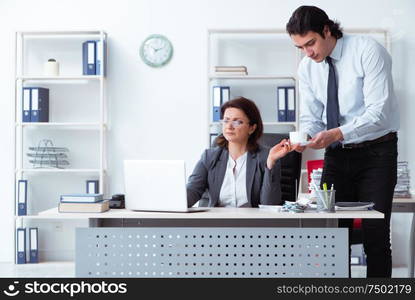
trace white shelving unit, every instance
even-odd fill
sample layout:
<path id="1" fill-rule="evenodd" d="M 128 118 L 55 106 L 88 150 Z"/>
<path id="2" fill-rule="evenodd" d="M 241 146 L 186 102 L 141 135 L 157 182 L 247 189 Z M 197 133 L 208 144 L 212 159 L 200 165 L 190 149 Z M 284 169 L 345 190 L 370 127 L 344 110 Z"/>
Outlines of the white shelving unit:
<path id="1" fill-rule="evenodd" d="M 107 33 L 101 30 L 89 31 L 32 31 L 16 32 L 15 55 L 15 105 L 14 118 L 15 124 L 14 144 L 15 148 L 14 167 L 15 173 L 14 178 L 16 187 L 18 179 L 28 179 L 28 204 L 27 216 L 19 216 L 15 208 L 15 227 L 25 227 L 25 221 L 30 219 L 46 208 L 56 207 L 59 201 L 59 195 L 66 193 L 85 193 L 86 179 L 99 179 L 99 192 L 105 194 L 106 188 L 106 170 L 107 166 L 106 151 L 107 109 L 105 68 L 106 70 L 106 54 L 101 53 L 102 60 L 101 75 L 82 75 L 82 42 L 89 40 L 98 40 L 107 46 Z M 33 168 L 26 156 L 26 152 L 29 146 L 37 146 L 39 140 L 45 138 L 51 138 L 57 147 L 67 147 L 70 151 L 68 155 L 71 165 L 65 169 L 39 168 Z M 49 88 L 49 122 L 41 123 L 22 122 L 22 88 L 32 86 Z M 60 76 L 43 76 L 43 63 L 50 58 L 55 58 L 60 64 Z M 15 207 L 17 207 L 17 197 L 15 197 Z M 38 239 L 43 239 L 40 231 Z M 31 193 L 32 188 L 37 191 Z M 49 186 L 44 186 L 46 181 Z"/>
<path id="2" fill-rule="evenodd" d="M 300 50 L 295 47 L 285 29 L 210 29 L 208 33 L 208 55 L 207 70 L 208 97 L 207 102 L 209 115 L 208 138 L 213 133 L 221 133 L 221 128 L 219 122 L 212 122 L 212 86 L 217 85 L 230 86 L 231 98 L 243 96 L 255 101 L 260 109 L 263 119 L 265 132 L 286 132 L 299 129 L 299 110 L 300 96 L 298 92 L 298 82 L 297 73 L 298 65 L 303 56 Z M 296 115 L 295 122 L 277 122 L 277 86 L 295 86 L 295 99 Z M 391 44 L 387 30 L 375 28 L 356 28 L 344 30 L 348 34 L 369 35 L 385 46 L 389 52 Z M 214 67 L 219 66 L 247 66 L 248 75 L 242 76 L 215 76 Z"/>
<path id="3" fill-rule="evenodd" d="M 208 97 L 209 127 L 208 137 L 213 133 L 221 133 L 221 125 L 217 122 L 212 122 L 212 87 L 216 85 L 230 86 L 231 99 L 240 96 L 248 98 L 256 102 L 261 112 L 265 132 L 284 132 L 295 131 L 298 127 L 298 92 L 297 67 L 301 57 L 300 51 L 293 46 L 289 37 L 284 29 L 269 30 L 265 29 L 214 29 L 208 31 Z M 294 122 L 279 122 L 277 115 L 277 86 L 295 86 L 296 116 Z M 219 66 L 247 66 L 248 75 L 236 76 L 215 76 L 214 67 Z"/>

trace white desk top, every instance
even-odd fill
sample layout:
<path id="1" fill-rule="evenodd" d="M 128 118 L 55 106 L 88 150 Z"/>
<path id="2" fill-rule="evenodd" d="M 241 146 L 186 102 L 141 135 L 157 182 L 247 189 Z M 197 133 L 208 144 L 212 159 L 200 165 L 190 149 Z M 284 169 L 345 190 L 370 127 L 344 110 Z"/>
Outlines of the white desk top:
<path id="1" fill-rule="evenodd" d="M 393 198 L 393 203 L 415 203 L 415 198 L 411 198 L 413 197 L 409 198 Z M 310 195 L 309 193 L 299 193 L 298 195 L 299 199 L 300 197 L 304 197 L 308 198 Z"/>
<path id="2" fill-rule="evenodd" d="M 314 211 L 308 211 L 304 213 L 298 213 L 280 212 L 259 208 L 221 208 L 215 207 L 203 212 L 183 213 L 159 212 L 144 212 L 132 211 L 124 209 L 112 209 L 103 213 L 59 213 L 56 207 L 54 208 L 40 212 L 37 216 L 28 216 L 25 218 L 42 219 L 83 219 L 106 218 L 113 218 L 152 219 L 331 219 L 358 218 L 375 219 L 384 217 L 383 213 L 376 211 L 339 211 L 335 213 L 318 213 Z"/>

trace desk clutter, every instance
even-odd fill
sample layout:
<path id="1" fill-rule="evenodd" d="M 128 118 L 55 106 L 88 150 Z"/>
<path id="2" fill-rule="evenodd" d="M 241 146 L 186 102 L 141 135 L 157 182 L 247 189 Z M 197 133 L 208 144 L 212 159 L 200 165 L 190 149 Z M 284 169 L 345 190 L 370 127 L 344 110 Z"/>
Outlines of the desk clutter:
<path id="1" fill-rule="evenodd" d="M 247 67 L 245 66 L 215 66 L 215 75 L 218 76 L 239 76 L 248 75 Z"/>
<path id="2" fill-rule="evenodd" d="M 58 209 L 60 213 L 64 212 L 69 213 L 87 212 L 88 213 L 97 213 L 104 212 L 109 210 L 109 201 L 103 199 L 103 194 L 67 194 L 65 195 L 61 195 L 59 204 Z"/>
<path id="3" fill-rule="evenodd" d="M 69 212 L 73 213 L 82 212 L 99 213 L 107 211 L 110 209 L 125 209 L 125 198 L 124 194 L 118 194 L 112 195 L 111 199 L 104 199 L 103 194 L 97 193 L 88 193 L 91 189 L 88 190 L 88 183 L 87 186 L 87 194 L 69 194 L 61 195 L 59 204 L 58 209 L 59 212 Z M 88 180 L 87 183 L 93 182 L 93 180 Z"/>
<path id="4" fill-rule="evenodd" d="M 395 187 L 394 193 L 394 197 L 397 198 L 411 198 L 410 189 L 410 178 L 408 165 L 408 161 L 400 161 L 402 162 L 398 162 L 397 173 L 397 183 Z"/>
<path id="5" fill-rule="evenodd" d="M 309 205 L 298 202 L 285 201 L 285 202 L 281 209 L 282 212 L 303 213 L 307 208 L 308 206 Z"/>

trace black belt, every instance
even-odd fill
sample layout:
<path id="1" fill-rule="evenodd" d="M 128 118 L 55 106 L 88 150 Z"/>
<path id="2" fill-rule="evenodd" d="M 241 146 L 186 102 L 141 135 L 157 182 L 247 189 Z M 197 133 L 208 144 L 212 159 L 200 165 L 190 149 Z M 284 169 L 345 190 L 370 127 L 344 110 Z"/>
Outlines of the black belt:
<path id="1" fill-rule="evenodd" d="M 341 144 L 337 148 L 350 149 L 363 148 L 368 146 L 371 145 L 380 143 L 393 140 L 396 139 L 397 135 L 396 132 L 391 132 L 389 133 L 376 139 L 359 143 Z"/>

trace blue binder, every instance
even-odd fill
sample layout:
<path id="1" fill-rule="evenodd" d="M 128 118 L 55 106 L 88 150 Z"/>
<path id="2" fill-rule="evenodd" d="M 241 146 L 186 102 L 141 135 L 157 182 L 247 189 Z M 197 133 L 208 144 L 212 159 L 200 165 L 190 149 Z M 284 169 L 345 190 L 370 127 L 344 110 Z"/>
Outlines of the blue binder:
<path id="1" fill-rule="evenodd" d="M 287 120 L 287 105 L 286 88 L 284 87 L 278 87 L 277 90 L 277 113 L 278 119 L 277 117 L 278 122 L 286 122 Z"/>
<path id="2" fill-rule="evenodd" d="M 220 109 L 221 105 L 230 99 L 230 87 L 226 86 L 213 86 L 213 90 L 212 109 L 213 113 L 212 120 L 213 122 L 217 122 L 220 121 Z"/>
<path id="3" fill-rule="evenodd" d="M 29 88 L 23 88 L 22 99 L 22 122 L 31 122 L 31 89 Z"/>
<path id="4" fill-rule="evenodd" d="M 96 75 L 101 75 L 102 73 L 105 77 L 106 75 L 106 54 L 107 48 L 105 39 L 104 41 L 99 40 L 97 41 L 96 42 Z"/>
<path id="5" fill-rule="evenodd" d="M 286 92 L 287 106 L 286 104 L 287 110 L 287 121 L 291 122 L 295 122 L 296 118 L 296 110 L 295 91 L 295 87 L 288 87 L 286 88 Z"/>
<path id="6" fill-rule="evenodd" d="M 230 87 L 226 86 L 222 86 L 221 89 L 221 105 L 222 105 L 226 102 L 230 100 Z"/>
<path id="7" fill-rule="evenodd" d="M 32 87 L 31 90 L 31 122 L 49 122 L 49 89 L 45 88 L 36 87 L 36 88 Z"/>
<path id="8" fill-rule="evenodd" d="M 17 195 L 17 204 L 18 216 L 22 216 L 27 215 L 27 180 L 18 180 Z"/>
<path id="9" fill-rule="evenodd" d="M 86 194 L 98 194 L 99 192 L 99 180 L 87 180 L 86 183 Z"/>
<path id="10" fill-rule="evenodd" d="M 38 228 L 29 228 L 29 263 L 37 263 L 39 262 L 38 251 Z"/>
<path id="11" fill-rule="evenodd" d="M 87 41 L 82 44 L 83 62 L 83 75 L 96 75 L 96 41 Z"/>
<path id="12" fill-rule="evenodd" d="M 218 122 L 220 119 L 220 115 L 221 97 L 221 87 L 219 86 L 214 86 L 213 88 L 212 111 L 213 111 L 212 120 L 214 122 Z"/>
<path id="13" fill-rule="evenodd" d="M 25 228 L 17 228 L 16 237 L 16 243 L 17 243 L 16 247 L 17 253 L 17 264 L 25 264 L 26 262 L 26 232 Z"/>

